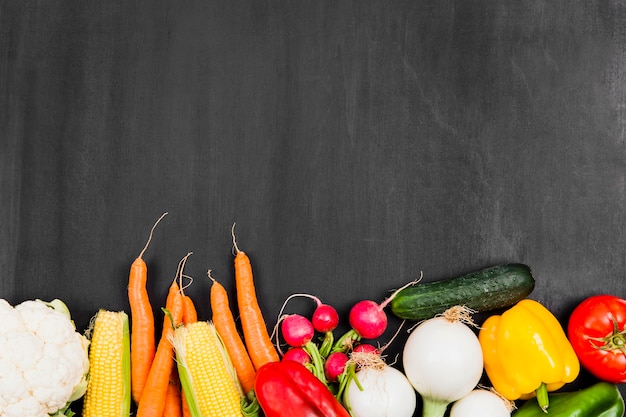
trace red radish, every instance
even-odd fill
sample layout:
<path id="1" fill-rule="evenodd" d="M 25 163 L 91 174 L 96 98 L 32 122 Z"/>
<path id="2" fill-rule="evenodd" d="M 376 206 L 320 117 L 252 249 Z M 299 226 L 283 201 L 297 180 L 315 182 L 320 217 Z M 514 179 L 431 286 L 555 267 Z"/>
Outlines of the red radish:
<path id="1" fill-rule="evenodd" d="M 303 316 L 298 314 L 291 314 L 283 317 L 281 327 L 283 337 L 288 345 L 292 347 L 304 347 L 311 341 L 314 335 L 314 329 L 310 320 Z"/>
<path id="2" fill-rule="evenodd" d="M 311 363 L 311 358 L 304 348 L 300 347 L 295 347 L 288 349 L 286 353 L 282 356 L 282 361 L 291 360 L 301 363 L 304 365 Z"/>
<path id="3" fill-rule="evenodd" d="M 362 338 L 369 339 L 374 339 L 380 337 L 384 332 L 386 330 L 388 321 L 387 316 L 383 309 L 387 306 L 387 302 L 384 302 L 380 305 L 373 301 L 369 300 L 362 300 L 355 304 L 350 311 L 349 316 L 349 322 L 351 326 Z"/>
<path id="4" fill-rule="evenodd" d="M 338 314 L 335 308 L 327 304 L 325 304 L 317 297 L 313 295 L 305 293 L 297 293 L 289 296 L 284 302 L 279 315 L 281 314 L 289 300 L 296 297 L 304 297 L 312 299 L 316 304 L 316 308 L 312 316 L 312 323 L 316 331 L 324 333 L 332 331 L 337 327 L 339 320 Z"/>
<path id="5" fill-rule="evenodd" d="M 366 353 L 375 354 L 379 355 L 381 353 L 380 350 L 371 344 L 367 343 L 359 343 L 358 345 L 354 347 L 353 352 L 362 353 Z"/>
<path id="6" fill-rule="evenodd" d="M 349 321 L 351 328 L 347 333 L 342 336 L 334 346 L 333 351 L 341 350 L 345 351 L 350 348 L 353 342 L 363 338 L 368 339 L 375 339 L 381 336 L 386 331 L 388 323 L 388 319 L 384 309 L 401 290 L 409 286 L 416 284 L 421 278 L 410 282 L 393 292 L 391 296 L 379 304 L 370 300 L 363 300 L 356 303 L 351 309 L 349 313 Z"/>
<path id="7" fill-rule="evenodd" d="M 324 360 L 321 355 L 316 344 L 311 341 L 315 333 L 312 324 L 308 318 L 298 314 L 283 315 L 277 324 L 281 323 L 281 332 L 287 344 L 292 348 L 301 348 L 309 355 L 311 364 L 307 366 L 315 376 L 325 384 L 327 383 L 324 371 Z M 279 352 L 284 356 L 279 346 L 277 346 Z M 278 345 L 278 336 L 277 337 L 277 345 Z"/>
<path id="8" fill-rule="evenodd" d="M 324 337 L 319 348 L 320 354 L 325 358 L 330 354 L 334 341 L 334 336 L 333 331 L 338 325 L 339 321 L 339 317 L 336 309 L 329 305 L 321 303 L 321 301 L 315 297 L 312 298 L 316 300 L 317 306 L 312 316 L 312 324 L 316 331 L 324 333 Z"/>
<path id="9" fill-rule="evenodd" d="M 324 368 L 326 377 L 330 382 L 334 382 L 338 381 L 339 376 L 343 374 L 345 370 L 346 365 L 349 359 L 347 354 L 343 352 L 332 352 L 328 357 L 325 362 Z"/>
<path id="10" fill-rule="evenodd" d="M 338 325 L 339 321 L 339 317 L 337 312 L 335 308 L 327 304 L 323 304 L 315 297 L 318 303 L 317 307 L 312 316 L 312 324 L 316 331 L 323 333 L 332 332 Z"/>
<path id="11" fill-rule="evenodd" d="M 322 358 L 326 358 L 333 348 L 334 340 L 333 330 L 338 326 L 339 320 L 339 316 L 335 308 L 327 304 L 322 303 L 320 299 L 313 295 L 305 293 L 297 293 L 289 296 L 284 302 L 279 313 L 279 317 L 281 316 L 287 304 L 292 298 L 299 297 L 305 297 L 313 300 L 316 304 L 316 308 L 312 314 L 311 323 L 315 331 L 325 334 L 320 347 L 318 350 Z M 278 336 L 277 338 L 277 347 L 280 353 L 280 346 L 278 346 Z"/>

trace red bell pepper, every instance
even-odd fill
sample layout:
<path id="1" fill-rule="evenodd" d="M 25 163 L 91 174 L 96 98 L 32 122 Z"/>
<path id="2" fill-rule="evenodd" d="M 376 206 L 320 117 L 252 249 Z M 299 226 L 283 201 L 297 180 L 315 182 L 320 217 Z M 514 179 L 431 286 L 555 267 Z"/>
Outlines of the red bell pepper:
<path id="1" fill-rule="evenodd" d="M 326 385 L 302 364 L 294 361 L 270 362 L 262 366 L 257 372 L 255 383 L 255 392 L 258 402 L 266 417 L 351 417 L 348 412 L 334 396 Z"/>

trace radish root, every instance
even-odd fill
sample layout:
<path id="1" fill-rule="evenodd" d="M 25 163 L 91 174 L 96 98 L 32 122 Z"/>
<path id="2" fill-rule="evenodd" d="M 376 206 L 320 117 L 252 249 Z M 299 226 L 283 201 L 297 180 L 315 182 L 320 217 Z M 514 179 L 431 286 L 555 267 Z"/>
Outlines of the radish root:
<path id="1" fill-rule="evenodd" d="M 400 291 L 408 287 L 416 284 L 422 280 L 423 276 L 423 272 L 420 272 L 420 276 L 416 279 L 412 281 L 409 282 L 403 286 L 394 291 L 391 295 L 380 304 L 380 308 L 382 309 L 386 307 Z"/>
<path id="2" fill-rule="evenodd" d="M 279 348 L 278 343 L 278 339 L 277 330 L 280 322 L 284 317 L 283 313 L 285 309 L 287 304 L 292 298 L 299 297 L 305 297 L 313 299 L 316 303 L 318 307 L 322 304 L 321 300 L 316 296 L 304 293 L 297 293 L 291 295 L 284 301 L 278 314 L 278 318 L 276 324 L 273 329 L 272 333 L 269 338 L 274 338 L 276 333 L 276 342 L 277 348 Z M 233 237 L 234 240 L 234 234 Z"/>

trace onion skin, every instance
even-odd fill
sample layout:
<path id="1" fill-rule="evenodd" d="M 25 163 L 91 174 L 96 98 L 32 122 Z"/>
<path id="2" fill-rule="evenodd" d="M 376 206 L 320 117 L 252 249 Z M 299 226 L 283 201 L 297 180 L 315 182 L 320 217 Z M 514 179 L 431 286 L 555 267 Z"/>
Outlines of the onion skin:
<path id="1" fill-rule="evenodd" d="M 477 385 L 482 376 L 484 364 L 481 345 L 474 331 L 463 321 L 454 319 L 451 312 L 449 317 L 439 316 L 422 322 L 413 329 L 406 342 L 403 351 L 403 368 L 407 377 L 415 389 L 422 396 L 424 410 L 423 417 L 443 417 L 448 404 L 458 400 L 471 392 Z"/>
<path id="2" fill-rule="evenodd" d="M 511 413 L 510 404 L 504 399 L 495 393 L 485 389 L 475 389 L 471 392 L 451 405 L 450 417 L 510 417 Z"/>
<path id="3" fill-rule="evenodd" d="M 356 374 L 357 379 L 364 388 L 361 392 L 354 380 L 350 382 L 344 394 L 344 403 L 351 412 L 352 417 L 412 417 L 416 409 L 417 397 L 413 388 L 404 374 L 396 368 L 386 365 L 381 367 L 365 367 L 359 370 Z"/>

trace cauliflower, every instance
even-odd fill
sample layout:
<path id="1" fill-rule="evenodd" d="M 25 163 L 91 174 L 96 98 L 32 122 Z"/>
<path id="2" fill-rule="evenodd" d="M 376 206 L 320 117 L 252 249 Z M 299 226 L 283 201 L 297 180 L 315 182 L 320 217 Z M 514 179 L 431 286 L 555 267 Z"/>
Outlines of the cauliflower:
<path id="1" fill-rule="evenodd" d="M 87 384 L 86 379 L 89 368 L 88 351 L 89 340 L 77 332 L 66 305 L 58 299 L 50 302 L 39 300 L 28 300 L 14 307 L 5 300 L 0 298 L 0 417 L 26 417 L 71 416 L 70 403 L 84 396 Z"/>

